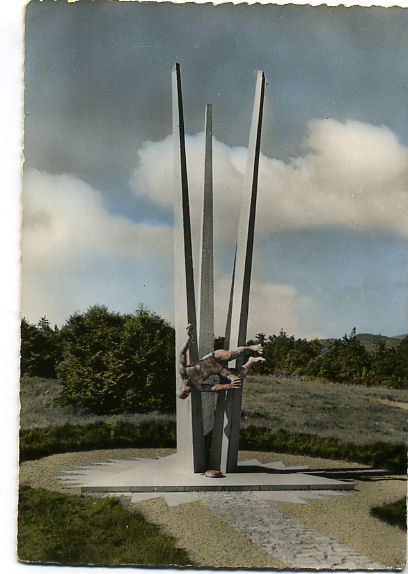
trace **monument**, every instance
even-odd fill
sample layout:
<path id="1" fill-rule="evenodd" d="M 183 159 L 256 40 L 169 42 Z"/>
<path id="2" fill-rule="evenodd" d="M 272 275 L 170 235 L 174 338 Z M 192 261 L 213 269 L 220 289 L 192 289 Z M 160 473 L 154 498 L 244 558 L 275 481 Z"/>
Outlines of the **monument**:
<path id="1" fill-rule="evenodd" d="M 189 402 L 177 402 L 177 448 L 185 464 L 195 472 L 204 472 L 209 469 L 221 469 L 231 473 L 236 469 L 238 460 L 239 434 L 243 385 L 239 388 L 220 391 L 214 395 L 193 390 Z M 248 151 L 247 167 L 242 197 L 233 276 L 225 337 L 226 343 L 225 348 L 236 348 L 246 345 L 257 193 L 260 148 L 265 84 L 264 72 L 258 72 Z M 197 333 L 197 324 L 193 268 L 188 180 L 185 144 L 183 102 L 180 65 L 176 64 L 173 70 L 173 122 L 175 193 L 175 228 L 176 358 L 184 344 L 185 326 L 190 323 Z M 189 363 L 198 362 L 198 357 L 214 351 L 214 285 L 213 262 L 213 197 L 212 174 L 212 106 L 208 104 L 206 110 L 204 175 L 204 190 L 203 197 L 199 311 L 199 340 L 190 342 Z M 238 357 L 236 367 L 241 368 L 243 359 Z M 180 375 L 177 370 L 177 387 L 181 384 Z"/>
<path id="2" fill-rule="evenodd" d="M 253 363 L 263 358 L 251 358 L 244 364 L 247 354 L 260 354 L 260 345 L 245 347 L 246 343 L 256 211 L 259 163 L 265 84 L 264 73 L 258 71 L 249 141 L 246 174 L 244 179 L 228 310 L 225 317 L 226 325 L 224 350 L 214 350 L 214 282 L 212 136 L 212 106 L 208 104 L 205 111 L 205 136 L 204 171 L 197 309 L 194 272 L 182 88 L 180 65 L 176 64 L 172 72 L 172 99 L 174 155 L 174 214 L 176 370 L 176 393 L 181 397 L 176 399 L 177 453 L 168 456 L 152 458 L 135 458 L 92 463 L 61 471 L 60 476 L 66 486 L 79 487 L 84 495 L 101 495 L 129 493 L 134 501 L 164 495 L 171 504 L 194 500 L 206 491 L 257 491 L 267 496 L 273 491 L 317 491 L 350 490 L 354 488 L 353 483 L 325 477 L 300 466 L 289 467 L 280 462 L 262 463 L 255 459 L 238 462 L 239 438 L 242 395 L 246 373 Z"/>

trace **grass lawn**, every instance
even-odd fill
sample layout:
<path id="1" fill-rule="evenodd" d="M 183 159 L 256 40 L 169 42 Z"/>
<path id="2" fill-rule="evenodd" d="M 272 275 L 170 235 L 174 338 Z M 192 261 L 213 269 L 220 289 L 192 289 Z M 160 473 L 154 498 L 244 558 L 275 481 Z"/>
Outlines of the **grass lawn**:
<path id="1" fill-rule="evenodd" d="M 257 426 L 266 427 L 275 432 L 282 430 L 292 433 L 307 433 L 322 437 L 329 437 L 356 444 L 367 444 L 380 441 L 390 443 L 406 443 L 408 427 L 408 390 L 320 382 L 309 380 L 298 380 L 282 377 L 256 375 L 247 377 L 243 399 L 242 426 Z M 104 422 L 114 425 L 125 423 L 137 425 L 148 423 L 167 423 L 175 421 L 175 415 L 154 412 L 147 414 L 129 414 L 97 416 L 85 409 L 72 406 L 56 406 L 54 400 L 62 391 L 62 385 L 56 380 L 33 377 L 23 377 L 21 381 L 21 429 L 53 427 L 67 425 L 87 425 L 97 422 Z"/>
<path id="2" fill-rule="evenodd" d="M 163 565 L 176 565 L 185 566 L 191 563 L 186 552 L 176 548 L 173 539 L 160 533 L 157 527 L 148 523 L 140 513 L 132 513 L 124 509 L 118 498 L 92 498 L 76 497 L 44 490 L 39 490 L 21 486 L 19 500 L 18 527 L 18 555 L 20 560 L 29 562 L 58 563 L 69 565 L 91 564 L 100 565 L 115 565 L 128 564 L 158 566 Z"/>
<path id="3" fill-rule="evenodd" d="M 131 414 L 127 413 L 115 415 L 96 415 L 84 407 L 77 407 L 73 405 L 61 406 L 56 405 L 54 401 L 62 392 L 62 385 L 58 380 L 36 377 L 22 376 L 20 383 L 20 401 L 21 405 L 20 418 L 20 425 L 21 429 L 44 428 L 67 425 L 87 425 L 99 422 L 107 422 L 114 425 L 122 423 L 140 424 L 149 423 L 163 423 L 175 421 L 175 415 L 156 412 L 141 414 Z"/>
<path id="4" fill-rule="evenodd" d="M 281 430 L 291 433 L 305 433 L 323 437 L 336 438 L 343 442 L 350 442 L 356 444 L 368 444 L 376 442 L 396 443 L 406 443 L 408 427 L 408 390 L 391 389 L 384 387 L 367 387 L 360 385 L 352 385 L 258 375 L 247 377 L 243 397 L 242 426 L 257 426 L 266 427 L 274 432 Z"/>

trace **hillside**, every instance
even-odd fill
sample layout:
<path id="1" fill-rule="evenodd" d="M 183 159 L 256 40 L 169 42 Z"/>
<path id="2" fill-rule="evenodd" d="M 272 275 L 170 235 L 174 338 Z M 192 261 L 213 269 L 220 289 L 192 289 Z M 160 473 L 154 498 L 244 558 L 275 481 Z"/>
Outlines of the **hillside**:
<path id="1" fill-rule="evenodd" d="M 396 347 L 401 343 L 404 338 L 408 336 L 407 334 L 397 336 L 389 337 L 380 334 L 376 335 L 369 334 L 365 333 L 357 334 L 357 338 L 362 345 L 363 345 L 368 352 L 375 352 L 377 348 L 377 340 L 380 338 L 385 344 L 385 348 L 392 348 Z"/>
<path id="2" fill-rule="evenodd" d="M 404 338 L 408 337 L 408 334 L 404 334 L 396 336 L 390 337 L 384 335 L 378 334 L 377 335 L 366 333 L 357 333 L 357 338 L 362 345 L 363 345 L 367 352 L 372 353 L 377 350 L 377 340 L 380 339 L 385 342 L 385 348 L 395 348 L 401 343 Z M 326 339 L 319 339 L 319 341 L 323 346 L 328 348 L 336 340 L 332 338 L 328 338 Z"/>

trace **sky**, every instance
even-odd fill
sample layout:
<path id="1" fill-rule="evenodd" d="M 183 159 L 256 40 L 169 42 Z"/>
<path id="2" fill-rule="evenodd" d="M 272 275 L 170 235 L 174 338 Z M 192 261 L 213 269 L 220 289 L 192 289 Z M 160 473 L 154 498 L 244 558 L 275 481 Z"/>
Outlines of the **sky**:
<path id="1" fill-rule="evenodd" d="M 167 3 L 68 3 L 33 0 L 26 8 L 24 163 L 22 315 L 35 324 L 43 315 L 60 327 L 71 314 L 101 303 L 113 311 L 134 312 L 141 303 L 173 323 L 174 317 L 171 69 L 176 61 L 181 64 L 194 251 L 198 263 L 200 205 L 203 186 L 204 116 L 206 102 L 214 104 L 214 157 L 216 336 L 224 332 L 257 69 L 264 71 L 267 79 L 248 334 L 286 332 L 297 337 L 341 337 L 352 330 L 395 336 L 407 332 L 408 144 L 408 11 L 403 9 L 252 5 L 174 5 Z"/>

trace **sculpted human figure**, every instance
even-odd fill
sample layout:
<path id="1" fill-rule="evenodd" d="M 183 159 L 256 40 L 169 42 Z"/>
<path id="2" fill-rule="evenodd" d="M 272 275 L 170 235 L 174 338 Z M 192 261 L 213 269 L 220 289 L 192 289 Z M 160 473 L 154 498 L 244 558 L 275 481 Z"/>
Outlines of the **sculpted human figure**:
<path id="1" fill-rule="evenodd" d="M 190 394 L 192 389 L 202 391 L 216 391 L 234 389 L 240 388 L 243 380 L 248 374 L 255 363 L 265 361 L 264 357 L 259 357 L 250 356 L 247 362 L 240 368 L 228 368 L 228 362 L 243 356 L 247 356 L 254 352 L 260 355 L 264 352 L 261 344 L 244 347 L 240 347 L 234 350 L 217 350 L 204 356 L 200 361 L 192 365 L 187 365 L 187 356 L 188 348 L 192 338 L 192 326 L 188 325 L 187 330 L 188 338 L 179 355 L 179 370 L 184 384 L 179 388 L 178 397 L 185 400 Z M 224 383 L 202 386 L 206 379 L 213 375 L 217 375 L 229 381 L 228 383 Z"/>

